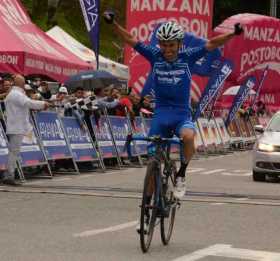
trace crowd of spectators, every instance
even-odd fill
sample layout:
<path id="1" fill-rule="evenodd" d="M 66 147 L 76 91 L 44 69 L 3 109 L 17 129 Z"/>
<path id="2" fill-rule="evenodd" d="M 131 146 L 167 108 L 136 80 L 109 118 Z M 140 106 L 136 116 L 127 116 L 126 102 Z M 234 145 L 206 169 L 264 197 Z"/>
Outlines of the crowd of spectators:
<path id="1" fill-rule="evenodd" d="M 39 78 L 34 78 L 34 79 L 26 81 L 25 88 L 26 95 L 31 99 L 48 101 L 52 105 L 48 110 L 54 110 L 61 116 L 75 116 L 84 130 L 87 126 L 93 135 L 92 127 L 89 120 L 93 114 L 97 119 L 106 110 L 108 115 L 125 116 L 128 114 L 132 120 L 141 113 L 145 117 L 151 117 L 153 113 L 153 107 L 152 98 L 149 96 L 142 98 L 137 94 L 133 92 L 129 88 L 129 91 L 117 88 L 113 84 L 102 88 L 95 89 L 93 85 L 92 90 L 85 89 L 81 86 L 78 86 L 70 90 L 65 86 L 61 85 L 57 88 L 51 88 L 48 82 L 44 81 Z M 4 100 L 10 89 L 13 85 L 13 78 L 7 74 L 6 76 L 0 79 L 0 100 Z M 4 125 L 4 119 L 1 112 L 0 119 Z M 2 107 L 2 111 L 4 111 L 4 107 Z M 89 102 L 84 102 L 88 100 Z"/>

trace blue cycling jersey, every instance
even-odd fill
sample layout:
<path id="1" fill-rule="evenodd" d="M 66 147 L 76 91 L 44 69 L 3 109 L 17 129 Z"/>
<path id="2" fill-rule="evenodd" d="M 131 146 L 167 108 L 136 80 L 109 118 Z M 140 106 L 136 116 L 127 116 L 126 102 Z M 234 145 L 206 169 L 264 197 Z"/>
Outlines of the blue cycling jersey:
<path id="1" fill-rule="evenodd" d="M 205 55 L 207 52 L 205 44 L 198 47 L 188 48 L 183 52 L 179 53 L 177 59 L 172 62 L 167 62 L 163 56 L 161 51 L 159 48 L 146 45 L 140 42 L 135 45 L 134 49 L 146 58 L 151 63 L 152 69 L 152 77 L 156 101 L 156 109 L 167 108 L 178 110 L 183 110 L 189 113 L 191 109 L 190 106 L 190 87 L 192 74 L 192 70 L 196 61 Z"/>

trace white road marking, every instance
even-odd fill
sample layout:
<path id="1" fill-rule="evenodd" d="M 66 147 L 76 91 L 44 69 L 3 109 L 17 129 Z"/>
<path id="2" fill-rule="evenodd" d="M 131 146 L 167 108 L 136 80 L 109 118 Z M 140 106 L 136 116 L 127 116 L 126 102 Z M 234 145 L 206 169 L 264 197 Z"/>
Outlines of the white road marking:
<path id="1" fill-rule="evenodd" d="M 227 203 L 216 202 L 218 203 L 210 203 L 210 205 L 225 205 Z"/>
<path id="2" fill-rule="evenodd" d="M 234 248 L 230 245 L 221 244 L 217 244 L 204 249 L 199 250 L 187 255 L 175 259 L 172 261 L 194 261 L 202 259 L 209 256 L 225 257 L 230 258 L 234 258 L 244 260 L 268 261 L 276 261 L 280 260 L 280 253 L 264 251 L 259 251 L 255 250 L 245 249 Z"/>
<path id="3" fill-rule="evenodd" d="M 199 173 L 203 175 L 208 175 L 217 173 L 222 172 L 227 170 L 225 169 L 215 169 L 213 170 L 208 171 Z"/>
<path id="4" fill-rule="evenodd" d="M 187 173 L 194 173 L 198 172 L 203 171 L 206 169 L 204 168 L 189 168 L 188 170 L 187 168 Z"/>
<path id="5" fill-rule="evenodd" d="M 114 226 L 109 227 L 102 229 L 89 230 L 79 233 L 73 234 L 73 237 L 88 237 L 109 232 L 113 232 L 121 230 L 132 227 L 136 226 L 138 223 L 138 221 L 133 221 L 131 222 L 130 222 Z"/>
<path id="6" fill-rule="evenodd" d="M 250 176 L 253 174 L 250 172 L 238 173 L 224 172 L 222 173 L 221 174 L 221 175 L 228 176 L 237 176 L 235 177 L 240 176 L 242 177 L 243 176 Z"/>

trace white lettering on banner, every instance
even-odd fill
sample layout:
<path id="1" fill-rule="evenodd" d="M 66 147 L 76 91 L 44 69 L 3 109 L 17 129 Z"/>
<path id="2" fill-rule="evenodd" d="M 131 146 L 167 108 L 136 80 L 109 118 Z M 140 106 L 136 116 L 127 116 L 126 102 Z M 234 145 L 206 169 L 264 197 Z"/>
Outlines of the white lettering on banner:
<path id="1" fill-rule="evenodd" d="M 255 65 L 260 64 L 264 62 L 271 61 L 276 61 L 280 62 L 280 48 L 275 46 L 268 46 L 264 47 L 261 47 L 251 51 L 247 53 L 242 53 L 241 58 L 241 66 L 240 70 L 243 71 L 245 66 L 250 66 L 250 67 Z"/>
<path id="2" fill-rule="evenodd" d="M 260 95 L 260 99 L 263 103 L 268 104 L 275 104 L 275 95 L 273 94 L 269 94 L 265 93 L 267 94 L 262 94 Z"/>
<path id="3" fill-rule="evenodd" d="M 39 125 L 39 130 L 41 135 L 43 139 L 56 138 L 64 139 L 64 136 L 63 132 L 59 125 L 55 123 L 45 122 L 40 122 Z"/>
<path id="4" fill-rule="evenodd" d="M 20 151 L 23 152 L 40 151 L 40 149 L 38 145 L 34 145 L 30 146 L 31 145 L 27 146 L 21 146 Z"/>
<path id="5" fill-rule="evenodd" d="M 81 130 L 80 128 L 71 127 L 67 127 L 66 130 L 67 137 L 73 142 L 82 142 L 86 140 L 86 141 L 90 142 L 90 138 L 86 132 Z"/>
<path id="6" fill-rule="evenodd" d="M 63 73 L 62 72 L 62 68 L 59 66 L 52 64 L 46 63 L 45 66 L 45 71 L 52 73 L 59 74 Z"/>
<path id="7" fill-rule="evenodd" d="M 137 26 L 139 27 L 135 27 L 131 28 L 131 34 L 139 40 L 144 42 L 148 40 L 150 40 L 151 34 L 156 26 L 157 24 L 166 22 L 167 20 L 169 21 L 173 21 L 179 24 L 183 27 L 186 32 L 190 32 L 193 33 L 198 36 L 206 38 L 208 37 L 208 31 L 209 25 L 206 21 L 194 18 L 195 19 L 189 19 L 185 17 L 174 18 L 170 17 L 172 18 L 161 18 L 154 20 L 152 20 L 147 23 L 142 23 Z"/>
<path id="8" fill-rule="evenodd" d="M 131 12 L 136 11 L 155 12 L 159 11 L 178 12 L 183 12 L 187 11 L 188 13 L 193 14 L 205 15 L 210 16 L 209 0 L 191 0 L 193 1 L 187 0 L 180 1 L 172 0 L 131 0 L 131 7 L 130 5 Z"/>
<path id="9" fill-rule="evenodd" d="M 248 39 L 254 41 L 258 41 L 273 42 L 280 43 L 280 31 L 274 28 L 260 27 L 246 27 L 245 25 L 244 30 L 244 39 Z"/>
<path id="10" fill-rule="evenodd" d="M 66 142 L 63 140 L 46 140 L 48 141 L 43 141 L 43 145 L 47 147 L 51 147 L 62 146 L 66 146 Z"/>
<path id="11" fill-rule="evenodd" d="M 26 58 L 25 62 L 25 66 L 32 68 L 36 68 L 42 70 L 44 69 L 44 62 L 42 62 L 42 61 L 29 58 Z"/>
<path id="12" fill-rule="evenodd" d="M 71 144 L 71 148 L 74 149 L 92 149 L 93 147 L 91 143 L 80 143 L 78 144 Z"/>
<path id="13" fill-rule="evenodd" d="M 0 55 L 0 63 L 5 64 L 10 64 L 17 65 L 18 63 L 19 56 L 18 58 L 18 56 L 8 55 Z"/>

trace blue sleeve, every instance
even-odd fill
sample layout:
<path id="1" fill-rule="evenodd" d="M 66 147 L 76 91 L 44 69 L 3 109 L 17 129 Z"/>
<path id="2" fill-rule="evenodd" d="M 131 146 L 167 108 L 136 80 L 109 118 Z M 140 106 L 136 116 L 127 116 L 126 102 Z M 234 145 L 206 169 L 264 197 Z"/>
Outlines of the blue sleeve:
<path id="1" fill-rule="evenodd" d="M 134 46 L 134 49 L 144 57 L 151 63 L 153 64 L 156 59 L 156 58 L 160 52 L 160 50 L 158 48 L 148 45 L 143 44 L 145 43 L 139 42 Z"/>
<path id="2" fill-rule="evenodd" d="M 204 56 L 208 53 L 208 51 L 205 46 L 207 44 L 202 45 L 197 47 L 190 48 L 187 48 L 186 53 L 186 54 L 190 60 L 194 63 L 198 60 Z"/>

